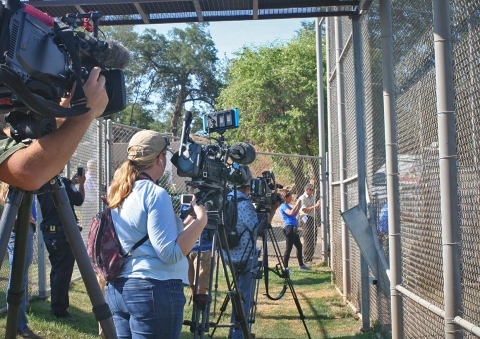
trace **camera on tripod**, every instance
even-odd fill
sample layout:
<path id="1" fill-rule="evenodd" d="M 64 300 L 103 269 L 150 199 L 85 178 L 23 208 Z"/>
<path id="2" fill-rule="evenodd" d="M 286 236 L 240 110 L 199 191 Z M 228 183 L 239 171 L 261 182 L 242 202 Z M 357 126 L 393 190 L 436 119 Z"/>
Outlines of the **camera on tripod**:
<path id="1" fill-rule="evenodd" d="M 277 184 L 274 173 L 267 171 L 262 172 L 262 177 L 255 178 L 251 180 L 251 186 L 250 193 L 252 202 L 262 207 L 267 208 L 274 206 L 278 202 L 283 203 L 283 200 L 278 190 L 284 187 L 280 184 Z"/>
<path id="2" fill-rule="evenodd" d="M 246 175 L 239 165 L 248 165 L 256 159 L 256 151 L 252 145 L 242 142 L 235 143 L 231 146 L 227 146 L 223 134 L 225 130 L 239 127 L 238 109 L 210 113 L 203 117 L 204 125 L 204 132 L 209 133 L 216 132 L 221 135 L 217 140 L 210 135 L 210 137 L 215 143 L 204 145 L 197 143 L 189 136 L 192 117 L 192 113 L 188 111 L 184 115 L 181 140 L 181 147 L 171 160 L 176 167 L 178 176 L 191 178 L 187 185 L 198 189 L 197 198 L 206 207 L 207 213 L 213 211 L 222 209 L 227 183 L 236 184 L 242 184 L 246 180 Z"/>
<path id="3" fill-rule="evenodd" d="M 86 100 L 81 81 L 86 79 L 93 67 L 100 66 L 106 81 L 105 85 L 109 101 L 103 116 L 109 115 L 120 111 L 126 107 L 126 93 L 123 73 L 122 69 L 128 65 L 130 56 L 129 51 L 119 43 L 114 41 L 104 41 L 76 29 L 80 20 L 87 31 L 98 33 L 99 18 L 103 15 L 99 12 L 79 14 L 68 14 L 58 22 L 46 14 L 27 4 L 23 4 L 20 0 L 6 0 L 4 5 L 0 5 L 1 32 L 0 37 L 0 114 L 11 112 L 8 121 L 16 132 L 11 136 L 17 139 L 15 133 L 26 134 L 17 137 L 36 139 L 56 128 L 54 118 L 75 116 L 87 113 Z M 70 108 L 65 108 L 59 105 L 60 100 L 71 90 L 76 83 Z M 32 128 L 32 123 L 38 127 Z"/>

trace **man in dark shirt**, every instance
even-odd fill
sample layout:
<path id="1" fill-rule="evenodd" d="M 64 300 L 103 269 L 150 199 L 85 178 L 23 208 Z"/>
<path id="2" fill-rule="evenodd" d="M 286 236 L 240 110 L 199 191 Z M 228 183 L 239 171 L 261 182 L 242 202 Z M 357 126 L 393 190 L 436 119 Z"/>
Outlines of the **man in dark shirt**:
<path id="1" fill-rule="evenodd" d="M 50 186 L 47 182 L 40 190 L 44 192 L 38 195 L 38 200 L 41 208 L 42 216 L 42 221 L 40 227 L 43 233 L 43 238 L 48 252 L 51 265 L 50 281 L 51 289 L 51 313 L 58 318 L 63 318 L 74 319 L 67 310 L 69 303 L 69 298 L 68 293 L 75 260 L 74 256 L 69 243 L 66 237 L 65 230 L 57 210 L 54 204 L 52 195 L 49 190 Z M 72 180 L 62 177 L 61 178 L 74 213 L 74 206 L 82 206 L 85 196 L 84 188 L 85 176 L 80 177 L 76 173 Z M 74 186 L 79 183 L 79 190 Z"/>

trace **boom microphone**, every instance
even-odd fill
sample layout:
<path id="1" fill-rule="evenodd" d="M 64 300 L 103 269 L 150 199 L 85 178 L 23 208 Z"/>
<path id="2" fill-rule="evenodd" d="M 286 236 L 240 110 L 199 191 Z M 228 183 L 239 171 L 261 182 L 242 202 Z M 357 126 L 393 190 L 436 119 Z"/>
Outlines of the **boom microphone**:
<path id="1" fill-rule="evenodd" d="M 186 111 L 184 115 L 183 122 L 181 138 L 181 146 L 179 150 L 179 156 L 181 155 L 183 151 L 183 147 L 182 146 L 187 144 L 189 139 L 191 120 L 192 122 L 192 114 L 190 111 Z"/>
<path id="2" fill-rule="evenodd" d="M 88 43 L 92 55 L 101 63 L 108 69 L 125 69 L 128 65 L 130 61 L 130 51 L 119 42 L 113 40 L 109 40 L 105 42 L 90 36 L 80 31 L 76 34 Z"/>
<path id="3" fill-rule="evenodd" d="M 94 52 L 93 54 L 99 62 L 103 63 L 107 69 L 125 69 L 128 65 L 130 61 L 130 54 L 128 50 L 120 43 L 112 40 L 106 42 L 106 48 L 98 52 Z"/>
<path id="4" fill-rule="evenodd" d="M 233 144 L 230 148 L 230 152 L 229 157 L 235 162 L 241 165 L 248 165 L 252 163 L 256 158 L 256 151 L 252 145 L 244 142 L 240 142 Z"/>

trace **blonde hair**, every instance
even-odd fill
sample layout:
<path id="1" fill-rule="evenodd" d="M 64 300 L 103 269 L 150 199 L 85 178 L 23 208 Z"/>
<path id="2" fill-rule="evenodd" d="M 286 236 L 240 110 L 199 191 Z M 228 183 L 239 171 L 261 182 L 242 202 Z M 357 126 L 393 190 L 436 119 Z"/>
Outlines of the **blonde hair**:
<path id="1" fill-rule="evenodd" d="M 1 182 L 0 187 L 0 205 L 5 205 L 7 196 L 8 194 L 9 186 L 7 183 L 3 182 Z"/>
<path id="2" fill-rule="evenodd" d="M 125 198 L 127 198 L 132 191 L 134 183 L 142 171 L 151 168 L 160 154 L 151 154 L 144 157 L 133 160 L 127 159 L 117 171 L 116 169 L 112 182 L 107 200 L 110 208 L 114 208 L 121 207 L 121 204 Z M 135 146 L 130 149 L 135 150 Z"/>

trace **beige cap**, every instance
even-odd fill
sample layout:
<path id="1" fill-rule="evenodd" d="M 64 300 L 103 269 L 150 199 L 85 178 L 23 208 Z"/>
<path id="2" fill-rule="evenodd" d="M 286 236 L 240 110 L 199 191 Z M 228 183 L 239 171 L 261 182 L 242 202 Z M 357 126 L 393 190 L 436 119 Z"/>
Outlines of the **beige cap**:
<path id="1" fill-rule="evenodd" d="M 128 159 L 135 160 L 150 156 L 151 155 L 157 155 L 164 151 L 169 149 L 168 147 L 170 143 L 168 138 L 159 134 L 160 133 L 150 130 L 142 130 L 144 131 L 137 132 L 131 139 L 128 145 L 127 154 L 128 152 Z"/>

